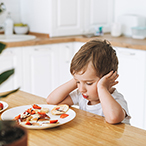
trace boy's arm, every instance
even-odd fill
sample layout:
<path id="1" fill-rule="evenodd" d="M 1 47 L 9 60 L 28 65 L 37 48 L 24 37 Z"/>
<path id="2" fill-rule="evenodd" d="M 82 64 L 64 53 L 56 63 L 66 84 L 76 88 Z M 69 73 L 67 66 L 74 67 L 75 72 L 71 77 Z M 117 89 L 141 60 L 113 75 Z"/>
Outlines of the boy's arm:
<path id="1" fill-rule="evenodd" d="M 116 85 L 118 82 L 116 80 L 118 77 L 117 72 L 113 73 L 114 72 L 110 72 L 110 73 L 106 75 L 102 78 L 100 80 L 97 85 L 98 92 L 100 101 L 102 106 L 103 112 L 105 116 L 105 118 L 108 123 L 115 124 L 121 122 L 125 117 L 125 112 L 122 108 L 120 104 L 112 97 L 110 92 L 112 88 L 112 86 Z"/>
<path id="2" fill-rule="evenodd" d="M 47 100 L 46 100 L 48 104 L 56 104 L 54 105 L 62 103 L 70 105 L 74 104 L 73 103 L 70 96 L 69 97 L 69 93 L 73 91 L 73 90 L 77 88 L 76 81 L 74 79 L 74 78 L 69 81 L 60 86 L 50 93 L 50 94 L 47 98 Z"/>

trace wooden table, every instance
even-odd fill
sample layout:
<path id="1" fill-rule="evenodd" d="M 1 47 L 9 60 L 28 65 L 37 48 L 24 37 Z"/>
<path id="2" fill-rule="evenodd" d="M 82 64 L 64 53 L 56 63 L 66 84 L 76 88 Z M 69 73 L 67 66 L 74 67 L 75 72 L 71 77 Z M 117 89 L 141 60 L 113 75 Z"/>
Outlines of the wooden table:
<path id="1" fill-rule="evenodd" d="M 64 146 L 85 146 L 102 145 L 109 146 L 113 145 L 118 146 L 146 146 L 146 131 L 129 125 L 123 124 L 111 125 L 105 122 L 104 118 L 94 114 L 75 108 L 72 107 L 70 108 L 76 112 L 76 118 L 71 121 L 63 125 L 54 128 L 42 130 L 28 130 L 28 145 L 31 146 Z M 40 104 L 44 104 L 46 103 L 46 99 L 30 94 L 29 94 L 25 92 L 20 91 L 0 100 L 7 102 L 9 105 L 8 109 L 18 106 L 31 104 L 36 103 Z"/>

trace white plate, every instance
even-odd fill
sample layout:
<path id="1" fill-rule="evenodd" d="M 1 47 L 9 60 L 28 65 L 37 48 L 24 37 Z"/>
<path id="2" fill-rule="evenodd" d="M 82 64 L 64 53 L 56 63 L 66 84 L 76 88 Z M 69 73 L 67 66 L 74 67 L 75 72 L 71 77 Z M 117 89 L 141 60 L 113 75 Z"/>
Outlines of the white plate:
<path id="1" fill-rule="evenodd" d="M 1 102 L 4 106 L 4 107 L 1 111 L 0 109 L 0 113 L 4 111 L 4 110 L 8 108 L 8 104 L 6 102 L 2 101 L 0 101 L 0 104 Z"/>
<path id="2" fill-rule="evenodd" d="M 63 119 L 60 118 L 60 115 L 53 115 L 52 116 L 51 111 L 56 105 L 41 104 L 37 104 L 42 107 L 49 108 L 49 113 L 46 115 L 50 116 L 50 120 L 58 120 L 59 123 L 57 125 L 56 123 L 52 124 L 48 124 L 41 126 L 35 126 L 25 125 L 21 125 L 29 129 L 43 129 L 50 128 L 62 125 L 74 119 L 76 115 L 76 113 L 71 109 L 70 109 L 65 113 L 68 114 L 69 114 L 69 116 Z M 25 106 L 20 106 L 13 108 L 9 109 L 6 111 L 2 113 L 1 118 L 3 120 L 11 120 L 18 115 L 22 113 L 28 109 L 32 107 L 32 105 L 23 105 Z"/>

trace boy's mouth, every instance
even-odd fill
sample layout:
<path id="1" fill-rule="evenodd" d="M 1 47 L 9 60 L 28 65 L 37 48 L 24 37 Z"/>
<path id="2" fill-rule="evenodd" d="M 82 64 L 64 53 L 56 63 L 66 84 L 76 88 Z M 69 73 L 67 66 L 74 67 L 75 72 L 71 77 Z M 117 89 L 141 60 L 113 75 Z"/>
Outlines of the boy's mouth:
<path id="1" fill-rule="evenodd" d="M 86 99 L 89 97 L 87 96 L 82 94 L 82 96 Z"/>

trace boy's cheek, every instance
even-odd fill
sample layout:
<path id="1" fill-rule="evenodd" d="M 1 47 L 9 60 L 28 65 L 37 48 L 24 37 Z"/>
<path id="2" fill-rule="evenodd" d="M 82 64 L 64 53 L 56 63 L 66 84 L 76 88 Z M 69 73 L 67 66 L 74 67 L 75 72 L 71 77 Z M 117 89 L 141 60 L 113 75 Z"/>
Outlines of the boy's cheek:
<path id="1" fill-rule="evenodd" d="M 95 84 L 97 89 L 98 86 L 98 82 L 100 81 L 97 81 Z"/>

